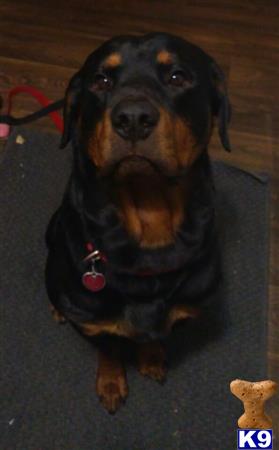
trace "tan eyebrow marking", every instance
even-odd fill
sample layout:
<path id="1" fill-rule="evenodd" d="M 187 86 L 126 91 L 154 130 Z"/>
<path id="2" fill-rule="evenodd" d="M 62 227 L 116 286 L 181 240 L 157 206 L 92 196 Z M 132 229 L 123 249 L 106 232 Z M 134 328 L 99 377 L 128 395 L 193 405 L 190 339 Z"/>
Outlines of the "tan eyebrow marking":
<path id="1" fill-rule="evenodd" d="M 157 55 L 157 62 L 161 64 L 171 64 L 172 62 L 172 56 L 169 52 L 165 50 L 161 50 Z"/>
<path id="2" fill-rule="evenodd" d="M 115 52 L 115 53 L 110 54 L 105 60 L 104 62 L 104 66 L 107 67 L 111 68 L 116 67 L 121 64 L 122 60 L 121 56 L 120 54 Z"/>

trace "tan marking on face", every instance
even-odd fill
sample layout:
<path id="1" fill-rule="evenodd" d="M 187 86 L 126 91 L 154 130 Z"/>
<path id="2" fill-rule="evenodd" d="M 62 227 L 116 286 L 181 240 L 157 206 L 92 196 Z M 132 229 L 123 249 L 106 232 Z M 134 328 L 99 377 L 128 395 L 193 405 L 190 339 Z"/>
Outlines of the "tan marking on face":
<path id="1" fill-rule="evenodd" d="M 157 62 L 161 64 L 171 64 L 172 62 L 172 55 L 166 50 L 161 50 L 157 55 Z"/>
<path id="2" fill-rule="evenodd" d="M 174 170 L 181 168 L 190 167 L 196 158 L 199 156 L 201 149 L 199 149 L 193 135 L 189 124 L 181 118 L 174 117 L 167 111 L 161 108 L 160 113 L 160 121 L 158 127 L 158 144 L 164 158 L 168 161 L 168 165 Z"/>
<path id="3" fill-rule="evenodd" d="M 105 161 L 109 158 L 111 151 L 111 140 L 112 130 L 109 112 L 110 111 L 106 111 L 103 116 L 102 121 L 98 122 L 93 133 L 91 135 L 89 139 L 88 146 L 88 152 L 89 156 L 92 161 L 98 168 L 103 167 Z"/>
<path id="4" fill-rule="evenodd" d="M 179 167 L 179 165 L 176 154 L 176 141 L 174 138 L 174 119 L 170 113 L 164 109 L 160 107 L 160 119 L 157 128 L 156 133 L 157 141 L 156 143 L 162 159 L 165 161 L 168 167 L 171 172 L 176 172 Z"/>
<path id="5" fill-rule="evenodd" d="M 115 52 L 115 53 L 110 54 L 105 60 L 104 62 L 104 66 L 107 68 L 112 68 L 116 67 L 120 65 L 122 61 L 122 58 L 120 54 Z"/>
<path id="6" fill-rule="evenodd" d="M 179 118 L 174 120 L 174 136 L 176 151 L 176 155 L 179 166 L 186 167 L 190 167 L 200 154 L 202 149 L 198 147 L 195 141 L 193 136 L 189 125 Z"/>

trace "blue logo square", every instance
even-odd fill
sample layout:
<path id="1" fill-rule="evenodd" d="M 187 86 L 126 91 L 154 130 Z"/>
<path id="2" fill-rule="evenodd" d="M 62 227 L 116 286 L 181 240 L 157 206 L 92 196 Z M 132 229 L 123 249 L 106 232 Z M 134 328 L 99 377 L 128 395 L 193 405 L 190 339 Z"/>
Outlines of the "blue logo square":
<path id="1" fill-rule="evenodd" d="M 245 449 L 272 449 L 272 430 L 270 429 L 265 430 L 255 429 L 237 429 L 237 441 L 238 445 L 237 450 Z"/>

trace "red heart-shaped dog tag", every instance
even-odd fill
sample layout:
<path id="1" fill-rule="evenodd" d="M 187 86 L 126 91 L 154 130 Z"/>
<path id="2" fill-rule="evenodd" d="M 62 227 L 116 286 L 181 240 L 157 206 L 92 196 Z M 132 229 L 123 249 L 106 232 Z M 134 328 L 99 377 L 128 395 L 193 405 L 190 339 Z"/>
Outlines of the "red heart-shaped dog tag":
<path id="1" fill-rule="evenodd" d="M 106 282 L 104 275 L 102 273 L 98 273 L 86 272 L 82 277 L 82 282 L 84 286 L 84 287 L 93 292 L 101 291 L 104 287 Z"/>

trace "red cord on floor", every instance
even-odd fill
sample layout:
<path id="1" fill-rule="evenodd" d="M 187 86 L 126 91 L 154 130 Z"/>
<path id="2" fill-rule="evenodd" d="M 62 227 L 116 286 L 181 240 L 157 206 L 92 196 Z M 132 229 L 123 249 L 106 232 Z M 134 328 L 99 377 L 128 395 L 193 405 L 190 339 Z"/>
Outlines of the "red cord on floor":
<path id="1" fill-rule="evenodd" d="M 33 96 L 43 107 L 48 106 L 51 102 L 42 92 L 35 88 L 31 86 L 24 85 L 22 86 L 18 86 L 10 90 L 8 94 L 7 101 L 7 106 L 4 112 L 9 115 L 11 113 L 12 105 L 12 98 L 19 93 L 27 93 Z M 49 114 L 51 119 L 54 123 L 57 129 L 62 133 L 63 131 L 63 120 L 61 116 L 56 112 L 50 112 Z M 10 133 L 10 126 L 4 123 L 0 124 L 0 138 L 7 138 Z"/>

